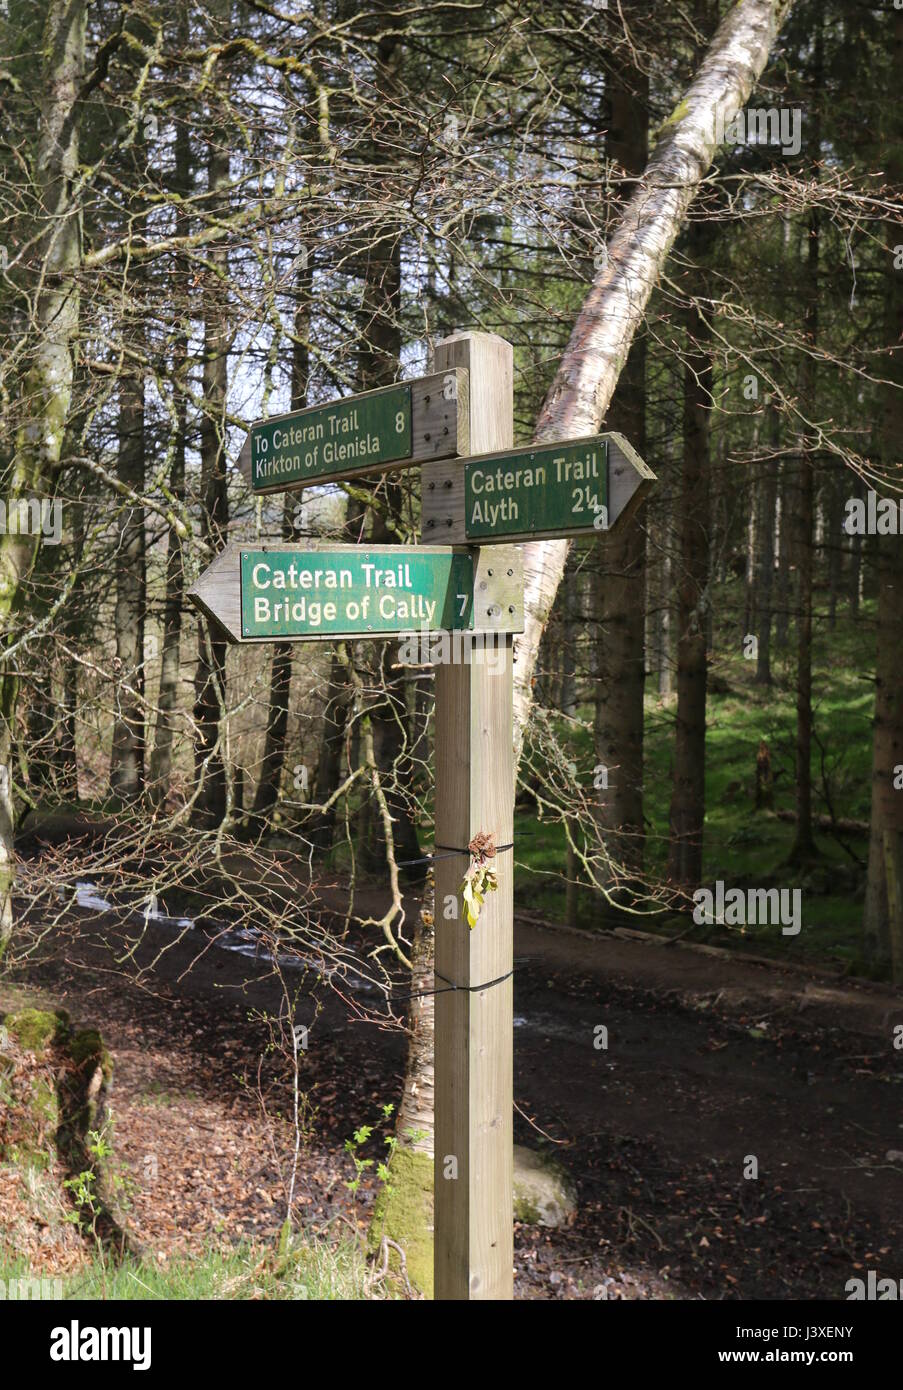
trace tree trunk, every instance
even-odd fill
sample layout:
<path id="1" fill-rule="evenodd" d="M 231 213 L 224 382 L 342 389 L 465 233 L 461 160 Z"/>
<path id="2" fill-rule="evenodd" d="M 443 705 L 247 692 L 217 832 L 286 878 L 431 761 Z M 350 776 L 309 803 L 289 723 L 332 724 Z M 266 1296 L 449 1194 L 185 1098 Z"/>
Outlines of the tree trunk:
<path id="1" fill-rule="evenodd" d="M 265 746 L 252 814 L 257 830 L 263 830 L 278 799 L 284 764 L 289 711 L 294 643 L 277 643 L 273 648 Z M 310 254 L 302 260 L 296 280 L 291 405 L 292 410 L 301 410 L 307 405 L 310 369 L 308 340 L 310 329 L 310 302 L 313 271 L 312 258 Z M 283 514 L 283 539 L 291 541 L 294 532 L 293 521 L 296 499 L 295 494 L 286 493 Z"/>
<path id="2" fill-rule="evenodd" d="M 805 435 L 800 442 L 799 472 L 797 580 L 797 649 L 796 836 L 789 858 L 791 864 L 804 865 L 815 853 L 812 825 L 811 747 L 812 743 L 812 658 L 814 554 L 813 539 L 815 490 L 815 458 L 808 458 Z M 816 419 L 817 376 L 814 355 L 817 349 L 819 324 L 819 252 L 820 222 L 817 207 L 809 213 L 806 264 L 807 301 L 805 319 L 807 352 L 802 361 L 799 394 L 807 420 Z M 811 119 L 811 157 L 816 169 L 821 156 L 819 104 L 822 98 L 823 54 L 823 22 L 820 14 L 816 24 L 814 64 L 814 110 Z"/>
<path id="3" fill-rule="evenodd" d="M 116 598 L 114 624 L 116 649 L 115 682 L 116 713 L 113 730 L 110 770 L 110 792 L 124 801 L 134 801 L 142 794 L 144 762 L 144 639 L 146 601 L 144 508 L 122 501 L 117 536 Z M 129 374 L 120 380 L 118 479 L 140 497 L 144 489 L 145 474 L 144 439 L 144 377 Z"/>
<path id="4" fill-rule="evenodd" d="M 729 123 L 746 101 L 764 67 L 781 24 L 790 7 L 790 0 L 738 0 L 723 20 L 693 83 L 664 127 L 647 169 L 619 222 L 609 246 L 609 254 L 584 303 L 539 417 L 534 439 L 540 444 L 598 432 L 649 298 L 695 194 L 712 161 L 717 145 L 719 120 Z M 531 687 L 540 640 L 563 573 L 568 542 L 551 541 L 525 545 L 525 631 L 518 641 L 515 671 L 515 736 L 518 758 L 531 704 Z"/>
<path id="5" fill-rule="evenodd" d="M 201 530 L 210 560 L 226 542 L 228 519 L 227 472 L 225 449 L 225 417 L 227 396 L 229 335 L 221 285 L 227 278 L 226 251 L 218 248 L 207 253 L 220 274 L 207 273 L 204 284 L 203 413 L 201 423 Z M 226 642 L 218 626 L 202 617 L 198 623 L 198 662 L 195 680 L 196 692 L 195 717 L 197 736 L 195 751 L 195 776 L 199 788 L 193 818 L 199 826 L 218 827 L 225 818 L 227 798 L 226 768 L 220 740 L 221 723 L 226 703 Z M 222 191 L 229 179 L 229 152 L 222 132 L 209 133 L 208 195 L 203 204 L 205 214 L 215 217 L 222 203 Z"/>
<path id="6" fill-rule="evenodd" d="M 169 795 L 181 678 L 182 611 L 184 599 L 184 558 L 182 537 L 178 528 L 172 525 L 168 533 L 160 678 L 157 699 L 157 714 L 149 772 L 148 793 L 152 806 L 163 807 Z M 182 502 L 185 493 L 187 435 L 188 431 L 187 392 L 188 343 L 181 333 L 173 349 L 173 380 L 178 393 L 176 430 L 169 484 L 172 496 Z M 187 199 L 191 191 L 191 153 L 187 124 L 180 120 L 175 135 L 175 184 L 180 194 Z M 178 41 L 183 48 L 188 42 L 188 4 L 180 4 Z M 190 220 L 181 210 L 177 216 L 177 232 L 183 236 L 189 232 Z M 175 257 L 175 270 L 187 281 L 187 259 Z"/>
<path id="7" fill-rule="evenodd" d="M 696 306 L 691 309 L 684 372 L 684 433 L 683 482 L 680 503 L 680 578 L 678 584 L 677 701 L 670 825 L 668 875 L 672 882 L 686 889 L 695 889 L 701 881 L 705 803 L 705 753 L 707 669 L 705 608 L 709 601 L 710 484 L 709 464 L 712 369 L 709 328 Z"/>
<path id="8" fill-rule="evenodd" d="M 759 544 L 757 570 L 757 640 L 757 664 L 755 682 L 769 687 L 772 682 L 771 659 L 772 599 L 774 583 L 777 483 L 777 464 L 775 458 L 768 458 L 762 464 L 758 491 L 759 527 Z M 772 420 L 771 446 L 776 450 L 780 436 L 780 419 L 773 402 L 768 406 Z"/>
<path id="9" fill-rule="evenodd" d="M 594 715 L 594 744 L 596 763 L 608 769 L 607 788 L 601 791 L 597 807 L 597 820 L 613 872 L 608 886 L 619 877 L 619 869 L 639 870 L 643 861 L 643 746 L 644 724 L 646 570 L 645 508 L 627 526 L 597 540 L 598 562 L 593 571 L 596 639 L 601 649 L 596 661 L 597 676 Z M 610 124 L 606 150 L 613 162 L 629 176 L 641 176 L 648 156 L 648 77 L 630 72 L 636 90 L 617 77 L 611 81 Z M 634 340 L 606 419 L 606 428 L 624 433 L 642 457 L 645 451 L 646 391 L 646 341 Z"/>
<path id="10" fill-rule="evenodd" d="M 40 135 L 35 166 L 40 204 L 33 279 L 34 342 L 20 392 L 27 414 L 16 433 L 14 458 L 2 483 L 7 504 L 21 497 L 49 495 L 53 489 L 62 450 L 73 382 L 73 341 L 80 317 L 76 273 L 81 255 L 78 209 L 72 198 L 79 167 L 79 91 L 82 85 L 85 56 L 86 7 L 83 0 L 49 0 L 41 49 L 43 70 L 38 94 Z M 17 694 L 16 659 L 10 665 L 0 656 L 0 939 L 1 956 L 12 931 L 12 890 L 16 868 L 13 844 L 14 814 L 10 773 Z M 0 536 L 0 639 L 6 647 L 14 636 L 10 622 L 35 558 L 34 538 L 4 531 Z"/>
<path id="11" fill-rule="evenodd" d="M 866 951 L 881 960 L 892 958 L 895 983 L 903 983 L 903 929 L 899 873 L 903 840 L 903 789 L 899 788 L 903 771 L 903 548 L 897 535 L 876 536 L 879 581 L 877 627 L 876 692 L 874 724 L 870 847 L 864 921 Z M 893 249 L 899 239 L 899 226 L 889 220 L 884 227 L 886 335 L 890 351 L 884 372 L 890 384 L 885 388 L 881 454 L 885 476 L 897 484 L 890 462 L 897 458 L 903 431 L 903 276 L 894 267 Z M 887 176 L 898 186 L 903 179 L 903 118 L 898 98 L 903 82 L 903 9 L 893 15 L 892 68 L 888 102 Z"/>

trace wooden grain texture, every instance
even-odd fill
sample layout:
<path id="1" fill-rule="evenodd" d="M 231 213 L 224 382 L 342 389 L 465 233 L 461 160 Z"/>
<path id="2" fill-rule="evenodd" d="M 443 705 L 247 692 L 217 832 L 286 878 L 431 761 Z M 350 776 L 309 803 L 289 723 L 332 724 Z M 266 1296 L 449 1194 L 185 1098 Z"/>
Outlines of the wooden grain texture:
<path id="1" fill-rule="evenodd" d="M 394 472 L 424 461 L 451 457 L 468 451 L 468 384 L 466 371 L 452 368 L 448 372 L 432 373 L 422 378 L 342 399 L 333 404 L 343 404 L 393 391 L 400 385 L 411 386 L 411 411 L 412 453 L 406 459 L 375 464 L 353 465 L 321 475 L 289 483 L 277 481 L 270 485 L 251 489 L 251 433 L 247 436 L 238 457 L 238 466 L 249 488 L 257 495 L 300 490 L 306 487 L 338 482 L 375 474 Z M 298 420 L 322 410 L 323 405 L 284 415 L 269 417 L 268 422 L 291 419 Z"/>
<path id="2" fill-rule="evenodd" d="M 471 555 L 474 566 L 474 593 L 473 632 L 506 634 L 523 632 L 523 562 L 519 549 L 511 547 L 485 552 L 469 547 L 402 545 L 345 546 L 314 540 L 301 545 L 294 543 L 263 544 L 232 542 L 221 551 L 188 592 L 189 600 L 222 628 L 229 640 L 236 643 L 280 641 L 340 641 L 335 633 L 248 637 L 243 633 L 241 616 L 240 557 L 242 551 L 309 553 L 319 550 L 334 554 L 362 549 L 375 553 L 384 553 L 389 561 L 400 559 L 406 553 L 458 553 Z M 355 629 L 353 635 L 361 640 L 386 640 L 386 629 L 371 633 Z M 398 627 L 398 633 L 412 632 L 412 625 Z"/>
<path id="3" fill-rule="evenodd" d="M 422 544 L 466 544 L 463 459 L 430 462 L 421 467 L 422 492 Z M 609 440 L 608 478 L 608 529 L 625 524 L 635 513 L 655 481 L 655 475 L 624 436 L 611 431 L 601 436 L 588 436 L 588 440 L 601 437 Z M 545 539 L 556 533 L 568 538 L 599 533 L 593 526 L 568 528 L 567 532 L 538 534 L 534 532 L 506 534 L 497 539 L 482 537 L 478 543 L 482 546 Z M 518 449 L 489 452 L 479 451 L 481 459 L 501 462 L 530 452 L 530 445 Z M 561 441 L 562 445 L 582 441 Z"/>
<path id="4" fill-rule="evenodd" d="M 513 1297 L 513 983 L 510 978 L 485 990 L 446 992 L 436 997 L 435 1116 L 435 1295 L 437 1299 L 489 1300 Z M 492 831 L 497 845 L 511 843 L 513 831 L 512 639 L 508 636 L 503 674 L 486 665 L 441 665 L 436 672 L 436 845 L 465 849 L 477 831 Z M 488 896 L 473 931 L 466 926 L 459 889 L 469 856 L 438 859 L 436 865 L 436 955 L 437 989 L 449 980 L 463 987 L 488 982 L 507 974 L 513 966 L 513 853 L 507 849 L 496 857 L 499 891 Z M 471 391 L 470 440 L 478 453 L 511 446 L 513 430 L 512 348 L 492 334 L 459 334 L 436 345 L 435 367 L 469 367 Z M 479 551 L 478 571 L 504 563 L 505 551 Z M 458 1176 L 449 1176 L 452 1159 Z M 451 903 L 456 915 L 445 916 Z"/>

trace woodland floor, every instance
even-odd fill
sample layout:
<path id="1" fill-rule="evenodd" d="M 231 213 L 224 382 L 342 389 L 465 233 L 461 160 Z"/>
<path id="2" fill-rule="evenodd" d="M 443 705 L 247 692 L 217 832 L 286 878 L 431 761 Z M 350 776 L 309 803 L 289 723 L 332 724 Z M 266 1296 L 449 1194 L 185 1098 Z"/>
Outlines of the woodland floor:
<path id="1" fill-rule="evenodd" d="M 516 927 L 515 1026 L 516 1139 L 537 1147 L 545 1134 L 577 1183 L 580 1210 L 572 1227 L 558 1231 L 516 1229 L 517 1298 L 843 1298 L 846 1280 L 871 1267 L 882 1277 L 903 1277 L 903 1052 L 893 1050 L 893 1024 L 903 1022 L 903 1003 L 889 990 L 813 970 L 783 968 L 610 935 L 589 937 L 518 918 Z M 266 965 L 213 947 L 199 956 L 191 933 L 175 944 L 153 923 L 127 971 L 110 968 L 123 928 L 87 913 L 71 921 L 11 982 L 67 1006 L 78 1023 L 99 1025 L 114 1057 L 115 1149 L 126 1184 L 128 1221 L 158 1259 L 214 1243 L 273 1236 L 283 1220 L 291 1099 L 283 1059 L 267 1049 L 269 1033 L 259 1014 L 280 1009 L 280 988 Z M 317 1228 L 365 1223 L 374 1192 L 369 1176 L 356 1200 L 345 1186 L 354 1173 L 343 1144 L 362 1123 L 377 1125 L 366 1155 L 384 1156 L 381 1107 L 399 1098 L 404 1057 L 404 1034 L 367 1023 L 327 989 L 318 1015 L 301 999 L 295 1019 L 311 1021 L 301 1083 L 312 1108 L 298 1174 L 302 1219 Z M 166 944 L 154 974 L 136 980 L 141 965 Z M 759 1179 L 742 1178 L 747 1154 L 758 1157 Z M 597 1024 L 608 1027 L 608 1050 L 592 1045 Z M 41 1258 L 37 1231 L 30 1255 Z"/>

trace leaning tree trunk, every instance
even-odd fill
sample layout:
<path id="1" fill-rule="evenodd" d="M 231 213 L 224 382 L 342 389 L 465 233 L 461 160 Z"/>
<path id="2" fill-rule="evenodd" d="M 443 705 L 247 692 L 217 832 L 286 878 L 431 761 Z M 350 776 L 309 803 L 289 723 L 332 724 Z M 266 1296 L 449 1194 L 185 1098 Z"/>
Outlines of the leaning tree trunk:
<path id="1" fill-rule="evenodd" d="M 79 211 L 71 196 L 78 176 L 79 98 L 85 59 L 86 7 L 83 0 L 49 0 L 41 50 L 43 69 L 38 95 L 40 134 L 35 162 L 40 225 L 32 230 L 37 234 L 33 308 L 35 335 L 20 393 L 25 416 L 16 432 L 15 455 L 2 483 L 8 506 L 21 497 L 47 495 L 52 491 L 62 449 L 73 383 L 73 342 L 79 319 L 77 272 L 80 261 Z M 8 665 L 0 652 L 0 955 L 12 931 L 11 897 L 15 871 L 13 844 L 14 814 L 10 775 L 17 694 L 16 658 Z M 12 618 L 35 558 L 33 539 L 4 531 L 0 537 L 0 640 L 6 648 L 13 639 Z"/>
<path id="2" fill-rule="evenodd" d="M 747 98 L 765 64 L 780 23 L 789 8 L 789 0 L 740 0 L 719 30 L 684 103 L 679 106 L 617 228 L 610 247 L 608 264 L 595 282 L 583 308 L 539 418 L 536 440 L 544 443 L 598 431 L 650 295 L 697 188 L 715 153 L 716 115 L 727 124 Z M 519 757 L 532 697 L 532 684 L 540 642 L 566 564 L 567 542 L 548 542 L 525 546 L 525 632 L 518 641 L 515 669 L 515 740 Z M 432 1007 L 421 1009 L 417 1022 L 420 1033 L 414 1055 L 409 1055 L 405 1087 L 425 1075 L 426 1035 L 432 1032 Z M 420 1286 L 432 1289 L 432 1232 L 427 1233 L 429 1255 L 423 1254 L 424 1212 L 418 1205 L 413 1235 L 420 1251 Z M 376 1241 L 389 1231 L 374 1220 L 371 1237 Z M 400 1143 L 393 1157 L 394 1166 L 405 1150 Z"/>
<path id="3" fill-rule="evenodd" d="M 689 90 L 665 124 L 647 169 L 619 222 L 609 246 L 609 254 L 584 303 L 541 412 L 534 438 L 541 444 L 598 432 L 647 304 L 695 194 L 715 155 L 718 129 L 724 130 L 749 97 L 765 64 L 792 0 L 738 0 L 723 20 Z M 525 631 L 519 639 L 515 676 L 515 738 L 518 757 L 532 701 L 532 681 L 541 637 L 563 573 L 568 542 L 550 541 L 524 546 Z"/>

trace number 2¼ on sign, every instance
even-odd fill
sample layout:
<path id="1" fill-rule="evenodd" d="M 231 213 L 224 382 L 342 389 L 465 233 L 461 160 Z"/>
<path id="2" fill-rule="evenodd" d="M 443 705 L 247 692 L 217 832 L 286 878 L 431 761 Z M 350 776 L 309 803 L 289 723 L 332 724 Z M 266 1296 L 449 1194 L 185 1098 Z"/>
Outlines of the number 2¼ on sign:
<path id="1" fill-rule="evenodd" d="M 572 514 L 581 514 L 585 512 L 599 512 L 600 506 L 597 495 L 590 484 L 572 488 Z"/>

